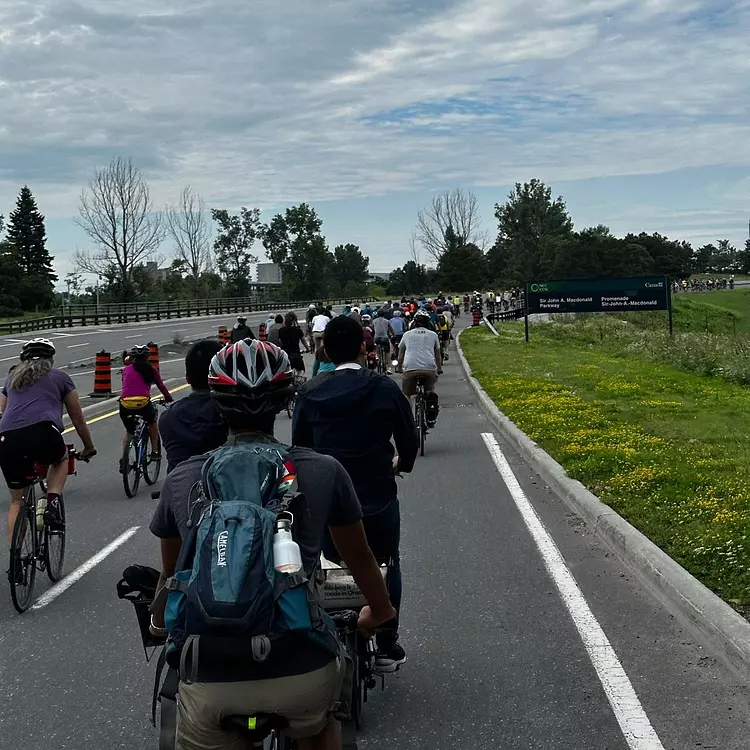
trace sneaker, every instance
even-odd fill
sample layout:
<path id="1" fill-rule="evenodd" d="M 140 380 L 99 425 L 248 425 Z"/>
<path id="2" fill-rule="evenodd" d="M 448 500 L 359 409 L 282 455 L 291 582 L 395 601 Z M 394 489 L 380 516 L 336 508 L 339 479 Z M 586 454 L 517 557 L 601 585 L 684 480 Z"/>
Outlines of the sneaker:
<path id="1" fill-rule="evenodd" d="M 44 522 L 52 529 L 62 529 L 64 525 L 61 514 L 59 502 L 57 498 L 48 499 L 46 510 L 44 512 Z"/>
<path id="2" fill-rule="evenodd" d="M 384 673 L 392 673 L 398 671 L 401 665 L 407 661 L 406 653 L 399 643 L 395 643 L 387 652 L 378 652 L 375 663 L 375 667 L 376 671 Z"/>
<path id="3" fill-rule="evenodd" d="M 15 556 L 15 560 L 11 562 L 11 567 L 8 571 L 8 578 L 11 585 L 25 585 L 25 580 L 24 571 L 21 558 L 20 549 Z"/>

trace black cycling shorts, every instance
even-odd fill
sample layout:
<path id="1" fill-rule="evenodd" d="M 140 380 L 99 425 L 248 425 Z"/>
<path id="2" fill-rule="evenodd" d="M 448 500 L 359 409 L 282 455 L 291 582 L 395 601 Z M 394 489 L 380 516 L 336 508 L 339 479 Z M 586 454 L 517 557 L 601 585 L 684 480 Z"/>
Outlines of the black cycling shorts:
<path id="1" fill-rule="evenodd" d="M 119 414 L 122 422 L 129 435 L 134 435 L 137 424 L 136 415 L 140 415 L 146 424 L 150 426 L 158 419 L 158 413 L 154 404 L 150 401 L 144 406 L 137 409 L 127 409 L 120 401 L 119 406 Z"/>
<path id="2" fill-rule="evenodd" d="M 438 333 L 440 337 L 440 340 L 444 342 L 449 342 L 450 340 L 451 335 L 450 331 L 439 331 Z"/>
<path id="3" fill-rule="evenodd" d="M 305 367 L 303 358 L 299 352 L 295 354 L 293 353 L 288 354 L 291 367 L 297 371 L 305 371 Z"/>
<path id="4" fill-rule="evenodd" d="M 11 489 L 24 489 L 33 484 L 36 477 L 35 463 L 45 466 L 52 466 L 66 459 L 67 448 L 61 432 L 53 422 L 46 421 L 25 427 L 0 433 L 0 466 L 7 485 Z"/>

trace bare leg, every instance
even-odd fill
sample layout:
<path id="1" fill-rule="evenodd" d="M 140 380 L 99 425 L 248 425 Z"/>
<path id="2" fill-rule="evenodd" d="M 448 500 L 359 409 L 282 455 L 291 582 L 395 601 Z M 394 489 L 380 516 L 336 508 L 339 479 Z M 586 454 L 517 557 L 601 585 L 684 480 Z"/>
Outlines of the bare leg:
<path id="1" fill-rule="evenodd" d="M 298 740 L 298 744 L 299 750 L 341 750 L 342 747 L 341 742 L 340 728 L 337 720 L 331 719 L 322 732 L 314 737 L 301 740 Z"/>
<path id="2" fill-rule="evenodd" d="M 47 493 L 62 494 L 68 474 L 68 459 L 67 456 L 64 460 L 48 468 L 47 479 Z"/>
<path id="3" fill-rule="evenodd" d="M 158 422 L 154 420 L 154 423 L 149 426 L 149 433 L 152 453 L 157 453 L 159 449 L 158 442 Z"/>
<path id="4" fill-rule="evenodd" d="M 11 489 L 10 491 L 11 497 L 11 503 L 9 507 L 7 521 L 8 537 L 9 543 L 12 538 L 12 534 L 15 523 L 23 501 L 23 496 L 24 490 Z"/>

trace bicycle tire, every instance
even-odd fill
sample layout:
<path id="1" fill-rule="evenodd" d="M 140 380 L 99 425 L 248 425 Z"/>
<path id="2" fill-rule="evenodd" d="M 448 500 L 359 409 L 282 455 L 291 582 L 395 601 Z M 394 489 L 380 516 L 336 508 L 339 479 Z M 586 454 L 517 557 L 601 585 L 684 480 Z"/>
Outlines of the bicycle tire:
<path id="1" fill-rule="evenodd" d="M 33 593 L 36 571 L 36 561 L 37 541 L 35 524 L 36 520 L 29 506 L 24 502 L 15 521 L 12 535 L 10 551 L 9 580 L 12 602 L 16 610 L 20 613 L 25 612 L 30 606 Z M 15 561 L 20 554 L 21 560 L 23 583 L 16 582 L 15 571 Z"/>
<path id="2" fill-rule="evenodd" d="M 60 529 L 51 529 L 48 524 L 45 524 L 43 533 L 44 559 L 47 574 L 51 582 L 57 582 L 62 576 L 65 553 L 66 530 L 65 525 L 65 511 L 63 499 L 61 495 L 58 499 L 62 524 Z"/>
<path id="3" fill-rule="evenodd" d="M 140 467 L 138 464 L 138 443 L 135 436 L 130 436 L 127 441 L 123 451 L 122 460 L 122 476 L 125 493 L 128 498 L 133 498 L 137 492 L 140 480 Z M 130 460 L 131 450 L 133 454 L 133 461 Z M 129 478 L 132 470 L 132 483 Z"/>
<path id="4" fill-rule="evenodd" d="M 418 405 L 418 415 L 417 424 L 419 435 L 420 456 L 424 456 L 425 452 L 426 423 L 424 400 L 421 396 Z"/>
<path id="5" fill-rule="evenodd" d="M 286 409 L 288 416 L 290 419 L 293 417 L 294 409 L 295 409 L 297 396 L 296 397 L 296 392 L 291 396 L 287 402 Z"/>
<path id="6" fill-rule="evenodd" d="M 150 453 L 144 449 L 142 462 L 144 479 L 147 485 L 152 485 L 156 483 L 159 477 L 162 463 L 162 448 L 159 436 L 157 443 L 159 458 L 155 461 L 150 461 Z M 147 440 L 144 432 L 144 442 Z"/>

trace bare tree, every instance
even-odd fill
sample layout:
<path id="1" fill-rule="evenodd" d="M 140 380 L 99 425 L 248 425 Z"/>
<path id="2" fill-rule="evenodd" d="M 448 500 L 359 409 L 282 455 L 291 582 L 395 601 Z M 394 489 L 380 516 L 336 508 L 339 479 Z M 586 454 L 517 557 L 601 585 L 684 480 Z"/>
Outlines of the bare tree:
<path id="1" fill-rule="evenodd" d="M 481 218 L 477 198 L 473 192 L 457 188 L 451 191 L 446 191 L 434 197 L 430 205 L 418 213 L 416 232 L 416 238 L 430 257 L 438 264 L 447 249 L 446 232 L 450 226 L 456 238 L 461 245 L 472 243 L 484 250 L 488 243 L 489 235 L 481 229 Z"/>
<path id="2" fill-rule="evenodd" d="M 421 265 L 421 257 L 420 252 L 417 246 L 417 236 L 415 232 L 412 232 L 409 241 L 410 252 L 411 258 L 416 265 Z"/>
<path id="3" fill-rule="evenodd" d="M 210 268 L 211 257 L 209 239 L 210 231 L 205 211 L 205 203 L 202 197 L 194 192 L 190 186 L 186 186 L 180 194 L 177 205 L 167 205 L 165 212 L 166 228 L 175 245 L 175 257 L 183 261 L 194 286 L 197 291 L 201 275 Z"/>
<path id="4" fill-rule="evenodd" d="M 81 192 L 78 223 L 95 245 L 95 250 L 88 252 L 77 251 L 74 256 L 75 269 L 83 272 L 106 276 L 122 298 L 126 299 L 133 295 L 133 274 L 136 267 L 152 257 L 164 238 L 165 232 L 162 217 L 154 211 L 149 189 L 140 172 L 129 159 L 118 157 L 112 161 L 108 167 L 96 171 L 87 188 Z"/>

